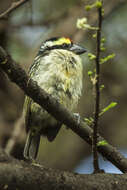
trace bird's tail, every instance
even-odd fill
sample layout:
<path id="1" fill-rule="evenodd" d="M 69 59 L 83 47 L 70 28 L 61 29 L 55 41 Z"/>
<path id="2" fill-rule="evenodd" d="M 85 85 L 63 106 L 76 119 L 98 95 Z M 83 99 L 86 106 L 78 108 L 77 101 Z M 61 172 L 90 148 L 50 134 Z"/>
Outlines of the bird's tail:
<path id="1" fill-rule="evenodd" d="M 27 138 L 24 150 L 24 157 L 27 159 L 33 160 L 36 159 L 39 147 L 40 141 L 40 135 L 39 134 L 33 135 L 33 133 L 30 129 L 27 136 Z"/>
<path id="2" fill-rule="evenodd" d="M 57 122 L 57 125 L 53 127 L 50 127 L 47 131 L 46 135 L 49 141 L 52 142 L 56 137 L 60 129 L 62 124 L 59 122 Z"/>

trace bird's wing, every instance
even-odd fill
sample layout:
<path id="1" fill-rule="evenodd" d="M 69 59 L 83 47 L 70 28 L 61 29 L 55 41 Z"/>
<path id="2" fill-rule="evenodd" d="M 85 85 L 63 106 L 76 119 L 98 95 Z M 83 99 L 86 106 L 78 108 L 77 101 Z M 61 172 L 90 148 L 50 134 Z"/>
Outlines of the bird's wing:
<path id="1" fill-rule="evenodd" d="M 25 118 L 26 132 L 28 132 L 30 127 L 30 121 L 31 109 L 31 105 L 33 101 L 30 97 L 26 96 L 25 95 L 25 99 L 23 109 L 24 114 Z M 32 75 L 33 73 L 34 75 L 34 67 L 36 64 L 37 63 L 38 65 L 38 56 L 37 59 L 35 59 L 28 72 L 28 74 L 31 79 Z"/>

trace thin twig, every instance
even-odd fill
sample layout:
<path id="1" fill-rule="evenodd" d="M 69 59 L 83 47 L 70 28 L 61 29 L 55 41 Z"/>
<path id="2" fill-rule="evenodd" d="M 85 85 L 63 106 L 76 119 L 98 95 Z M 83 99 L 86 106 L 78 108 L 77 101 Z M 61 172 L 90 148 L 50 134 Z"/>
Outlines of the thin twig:
<path id="1" fill-rule="evenodd" d="M 39 87 L 36 82 L 29 78 L 25 71 L 18 65 L 20 64 L 16 64 L 12 59 L 5 51 L 1 46 L 0 49 L 0 67 L 8 76 L 11 81 L 15 83 L 29 96 L 37 103 L 50 113 L 51 115 L 62 123 L 69 127 L 74 132 L 91 145 L 92 143 L 92 137 L 93 131 L 81 118 L 80 123 L 76 120 L 74 115 L 71 113 L 54 98 L 52 97 Z M 124 173 L 127 173 L 127 160 L 118 150 L 111 145 L 103 138 L 98 134 L 98 140 L 97 138 L 98 146 L 98 151 L 113 164 L 118 168 Z"/>
<path id="2" fill-rule="evenodd" d="M 97 36 L 97 40 L 96 57 L 96 80 L 95 89 L 96 93 L 95 102 L 95 113 L 94 117 L 93 138 L 93 161 L 94 169 L 94 173 L 96 173 L 100 171 L 99 166 L 98 160 L 97 145 L 97 141 L 98 125 L 99 118 L 100 104 L 100 62 L 99 64 L 100 60 L 100 52 L 101 36 L 102 20 L 102 7 L 98 8 L 98 21 L 99 19 L 98 25 Z"/>
<path id="3" fill-rule="evenodd" d="M 24 117 L 22 114 L 16 121 L 14 125 L 14 128 L 11 136 L 6 145 L 5 150 L 6 153 L 10 154 L 13 152 L 15 145 L 16 147 L 17 141 L 18 143 L 21 138 L 22 138 L 21 135 L 23 132 L 23 126 L 25 125 L 24 122 Z"/>
<path id="4" fill-rule="evenodd" d="M 13 2 L 9 8 L 4 12 L 1 14 L 0 15 L 0 19 L 7 19 L 10 14 L 16 9 L 22 5 L 29 1 L 30 0 L 20 0 L 16 2 Z"/>

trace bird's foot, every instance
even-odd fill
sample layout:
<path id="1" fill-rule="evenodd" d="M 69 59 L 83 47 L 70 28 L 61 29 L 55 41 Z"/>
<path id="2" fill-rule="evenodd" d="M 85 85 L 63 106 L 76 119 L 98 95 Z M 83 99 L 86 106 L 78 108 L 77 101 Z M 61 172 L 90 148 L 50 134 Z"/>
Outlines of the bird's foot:
<path id="1" fill-rule="evenodd" d="M 80 123 L 81 118 L 79 114 L 80 113 L 73 113 L 74 116 L 78 123 L 79 125 Z"/>

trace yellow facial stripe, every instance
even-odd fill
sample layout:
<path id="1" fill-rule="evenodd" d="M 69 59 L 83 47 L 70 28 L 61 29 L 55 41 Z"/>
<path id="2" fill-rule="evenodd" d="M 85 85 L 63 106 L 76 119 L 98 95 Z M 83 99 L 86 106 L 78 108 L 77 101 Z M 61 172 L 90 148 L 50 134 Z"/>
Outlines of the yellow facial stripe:
<path id="1" fill-rule="evenodd" d="M 61 45 L 65 43 L 67 44 L 71 44 L 71 40 L 68 38 L 60 38 L 59 40 L 55 41 L 56 46 L 57 45 Z"/>

